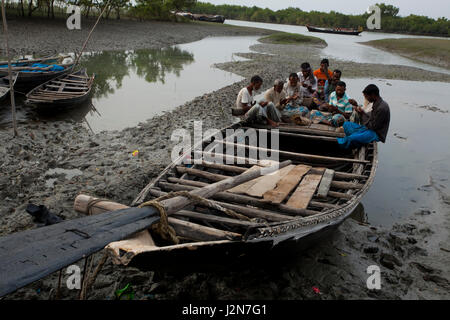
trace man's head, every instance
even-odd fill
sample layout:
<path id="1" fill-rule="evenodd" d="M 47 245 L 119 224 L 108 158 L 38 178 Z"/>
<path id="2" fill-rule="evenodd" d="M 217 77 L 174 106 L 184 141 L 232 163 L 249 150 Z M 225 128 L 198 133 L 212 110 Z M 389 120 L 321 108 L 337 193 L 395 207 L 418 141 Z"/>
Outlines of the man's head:
<path id="1" fill-rule="evenodd" d="M 280 94 L 283 89 L 284 85 L 284 81 L 280 79 L 276 79 L 274 82 L 274 90 Z"/>
<path id="2" fill-rule="evenodd" d="M 332 76 L 332 81 L 335 83 L 339 82 L 341 78 L 342 72 L 340 70 L 336 69 L 335 69 Z"/>
<path id="3" fill-rule="evenodd" d="M 298 84 L 299 78 L 297 73 L 291 73 L 289 77 L 289 84 L 294 87 L 295 86 Z"/>
<path id="4" fill-rule="evenodd" d="M 346 83 L 342 81 L 338 81 L 336 85 L 336 89 L 335 89 L 337 97 L 343 97 L 345 93 L 346 89 Z"/>
<path id="5" fill-rule="evenodd" d="M 329 60 L 325 58 L 324 60 L 323 58 L 320 64 L 320 68 L 323 72 L 326 68 L 327 70 L 329 66 Z"/>
<path id="6" fill-rule="evenodd" d="M 255 90 L 259 90 L 261 88 L 263 81 L 263 80 L 260 76 L 256 75 L 251 78 L 251 84 Z"/>
<path id="7" fill-rule="evenodd" d="M 304 78 L 308 78 L 306 77 L 310 76 L 311 72 L 311 67 L 309 63 L 307 62 L 305 62 L 301 64 L 301 71 L 303 75 Z"/>
<path id="8" fill-rule="evenodd" d="M 371 103 L 375 102 L 380 96 L 379 93 L 379 89 L 376 85 L 372 84 L 369 84 L 363 91 L 364 97 Z"/>

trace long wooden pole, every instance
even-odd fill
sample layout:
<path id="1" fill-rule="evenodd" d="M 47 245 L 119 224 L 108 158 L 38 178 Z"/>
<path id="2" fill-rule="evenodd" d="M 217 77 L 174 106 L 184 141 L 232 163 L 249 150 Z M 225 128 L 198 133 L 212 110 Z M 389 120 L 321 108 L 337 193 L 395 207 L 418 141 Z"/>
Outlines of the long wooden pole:
<path id="1" fill-rule="evenodd" d="M 156 208 L 150 207 L 132 208 L 64 221 L 58 224 L 11 234 L 0 238 L 0 297 L 41 278 L 42 278 L 102 249 L 111 242 L 122 240 L 136 233 L 149 228 L 154 223 L 160 220 Z M 215 194 L 232 188 L 238 185 L 257 178 L 265 173 L 268 174 L 289 165 L 292 161 L 286 161 L 275 167 L 250 171 L 204 187 L 190 192 L 194 195 L 206 198 L 210 198 Z M 169 215 L 192 203 L 192 200 L 181 196 L 161 201 L 160 203 Z"/>
<path id="2" fill-rule="evenodd" d="M 11 62 L 11 60 L 9 52 L 8 31 L 5 11 L 4 0 L 2 0 L 2 13 L 3 27 L 5 35 L 6 53 L 7 53 L 8 67 L 9 80 L 10 90 L 11 105 L 12 111 L 12 116 L 13 128 L 14 136 L 15 138 L 18 134 L 16 118 L 15 96 L 14 95 L 14 83 L 12 75 Z"/>
<path id="3" fill-rule="evenodd" d="M 94 25 L 89 33 L 87 38 L 84 43 L 80 52 L 75 61 L 74 65 L 72 67 L 72 71 L 78 63 L 82 55 L 82 54 L 86 47 L 88 42 L 90 39 L 93 32 L 100 20 L 108 6 L 111 0 L 108 0 L 108 1 L 97 19 Z"/>

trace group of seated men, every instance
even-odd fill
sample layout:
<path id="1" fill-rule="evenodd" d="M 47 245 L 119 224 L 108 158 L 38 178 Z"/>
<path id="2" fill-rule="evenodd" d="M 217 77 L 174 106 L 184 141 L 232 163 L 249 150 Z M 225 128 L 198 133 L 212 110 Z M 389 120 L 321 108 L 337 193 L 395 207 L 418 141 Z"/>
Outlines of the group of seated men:
<path id="1" fill-rule="evenodd" d="M 263 82 L 260 76 L 252 77 L 250 84 L 239 92 L 236 103 L 236 108 L 242 110 L 246 122 L 266 124 L 276 127 L 281 122 L 292 122 L 304 125 L 312 123 L 319 123 L 331 125 L 346 133 L 344 138 L 337 138 L 338 143 L 345 148 L 354 148 L 375 141 L 385 142 L 390 120 L 390 110 L 388 105 L 380 96 L 378 87 L 372 83 L 363 90 L 364 99 L 364 105 L 360 106 L 354 99 L 350 99 L 346 93 L 346 83 L 341 80 L 342 72 L 337 69 L 332 72 L 328 69 L 329 65 L 328 59 L 323 59 L 319 69 L 313 71 L 308 61 L 302 64 L 300 73 L 291 73 L 287 81 L 279 79 L 275 80 L 274 86 L 266 91 L 262 100 L 256 102 L 255 97 Z"/>

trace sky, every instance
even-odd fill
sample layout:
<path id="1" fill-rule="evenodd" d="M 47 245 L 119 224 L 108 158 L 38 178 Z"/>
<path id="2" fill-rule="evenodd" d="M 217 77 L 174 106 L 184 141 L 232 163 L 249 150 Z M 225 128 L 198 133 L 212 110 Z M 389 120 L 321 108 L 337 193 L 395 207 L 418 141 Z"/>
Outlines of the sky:
<path id="1" fill-rule="evenodd" d="M 215 4 L 229 4 L 251 6 L 255 6 L 265 8 L 267 7 L 273 10 L 277 10 L 292 7 L 297 7 L 305 11 L 317 10 L 316 11 L 328 12 L 332 10 L 343 13 L 350 14 L 361 14 L 370 6 L 377 3 L 381 3 L 390 4 L 400 8 L 399 15 L 406 16 L 410 14 L 425 15 L 434 18 L 445 17 L 450 20 L 450 0 L 429 0 L 425 1 L 421 0 L 342 0 L 340 1 L 334 0 L 250 0 L 198 0 L 202 2 L 209 2 Z"/>

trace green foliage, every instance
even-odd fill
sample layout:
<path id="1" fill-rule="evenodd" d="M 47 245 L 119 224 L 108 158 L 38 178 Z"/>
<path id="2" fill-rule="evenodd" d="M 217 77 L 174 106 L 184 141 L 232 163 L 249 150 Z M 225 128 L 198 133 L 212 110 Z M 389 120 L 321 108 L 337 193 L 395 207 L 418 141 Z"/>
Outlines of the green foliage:
<path id="1" fill-rule="evenodd" d="M 359 15 L 348 15 L 332 11 L 328 13 L 316 11 L 307 12 L 300 9 L 291 7 L 286 9 L 275 11 L 259 8 L 255 6 L 251 7 L 232 5 L 214 5 L 210 3 L 198 2 L 192 9 L 193 13 L 215 14 L 222 15 L 227 19 L 272 23 L 299 25 L 306 25 L 308 24 L 321 27 L 340 27 L 357 28 L 360 26 L 365 27 L 369 14 L 365 12 Z M 400 8 L 382 3 L 377 4 L 380 8 L 382 15 L 381 27 L 383 32 L 396 32 L 416 34 L 450 36 L 450 21 L 444 17 L 438 19 L 434 19 L 424 16 L 410 15 L 406 17 L 397 16 Z"/>
<path id="2" fill-rule="evenodd" d="M 287 33 L 281 32 L 283 33 L 276 33 L 260 39 L 261 42 L 265 42 L 279 44 L 305 44 L 303 43 L 312 44 L 317 44 L 326 45 L 326 42 L 322 39 L 315 37 L 302 35 L 300 34 Z"/>

